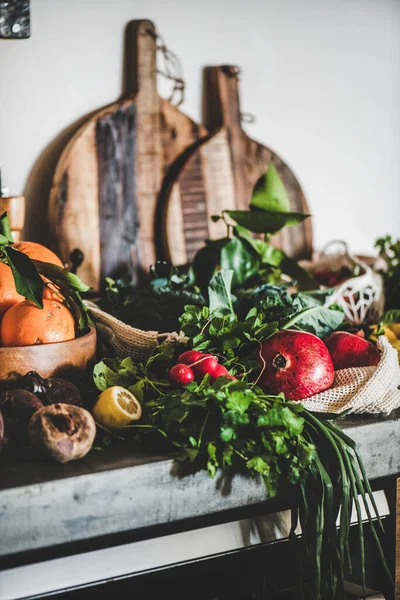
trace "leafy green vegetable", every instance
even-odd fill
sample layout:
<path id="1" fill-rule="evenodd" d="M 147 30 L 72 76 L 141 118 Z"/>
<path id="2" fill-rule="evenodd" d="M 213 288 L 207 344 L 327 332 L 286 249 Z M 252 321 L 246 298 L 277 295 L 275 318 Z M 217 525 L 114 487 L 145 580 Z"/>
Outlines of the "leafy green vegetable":
<path id="1" fill-rule="evenodd" d="M 258 273 L 260 260 L 258 255 L 246 240 L 235 237 L 229 240 L 222 248 L 220 252 L 220 268 L 226 270 L 232 270 L 233 274 L 233 286 L 240 286 L 247 282 L 251 281 Z"/>
<path id="2" fill-rule="evenodd" d="M 250 205 L 250 208 L 260 209 L 265 211 L 282 212 L 290 212 L 290 202 L 286 190 L 280 177 L 272 161 L 271 162 L 265 175 L 264 175 L 259 179 L 254 188 Z"/>
<path id="3" fill-rule="evenodd" d="M 210 282 L 208 290 L 209 292 L 209 306 L 210 312 L 218 311 L 223 314 L 234 315 L 231 293 L 231 287 L 233 272 L 232 270 L 221 270 L 216 273 Z"/>
<path id="4" fill-rule="evenodd" d="M 193 382 L 182 388 L 172 388 L 167 380 L 168 372 L 182 349 L 179 345 L 165 343 L 158 347 L 146 363 L 136 364 L 130 359 L 104 360 L 95 367 L 94 380 L 100 391 L 111 385 L 123 385 L 134 393 L 143 406 L 143 420 L 124 429 L 142 444 L 150 436 L 153 446 L 157 439 L 165 445 L 168 452 L 178 460 L 191 462 L 193 467 L 207 469 L 209 477 L 215 477 L 218 470 L 244 471 L 263 480 L 270 498 L 287 485 L 296 485 L 297 507 L 294 512 L 292 536 L 299 518 L 306 551 L 304 555 L 304 596 L 318 600 L 344 597 L 343 572 L 350 567 L 349 548 L 350 516 L 353 503 L 356 507 L 361 558 L 364 554 L 364 544 L 361 505 L 365 506 L 379 555 L 385 566 L 385 562 L 377 530 L 381 527 L 377 510 L 358 450 L 354 442 L 332 423 L 321 420 L 304 409 L 300 404 L 287 402 L 282 396 L 269 396 L 256 386 L 250 387 L 246 382 L 221 377 L 214 381 L 207 375 L 200 382 Z M 361 561 L 361 574 L 365 582 L 365 563 Z M 282 305 L 277 294 L 275 306 Z M 335 524 L 340 517 L 340 530 Z"/>
<path id="5" fill-rule="evenodd" d="M 272 234 L 276 233 L 285 226 L 292 226 L 302 222 L 311 215 L 295 212 L 254 211 L 226 210 L 223 214 L 228 214 L 235 222 L 254 233 L 259 233 Z"/>

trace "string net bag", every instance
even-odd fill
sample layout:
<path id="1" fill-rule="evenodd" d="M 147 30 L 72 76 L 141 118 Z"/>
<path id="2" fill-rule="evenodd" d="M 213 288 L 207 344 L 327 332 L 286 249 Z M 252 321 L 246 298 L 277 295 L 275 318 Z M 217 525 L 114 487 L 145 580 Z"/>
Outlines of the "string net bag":
<path id="1" fill-rule="evenodd" d="M 300 401 L 306 409 L 315 412 L 339 414 L 347 410 L 351 413 L 388 414 L 400 406 L 400 370 L 397 351 L 391 345 L 388 339 L 384 336 L 380 336 L 377 341 L 377 347 L 381 356 L 379 365 L 371 367 L 342 369 L 335 372 L 334 383 L 330 389 Z"/>
<path id="2" fill-rule="evenodd" d="M 382 277 L 363 261 L 355 256 L 350 255 L 347 244 L 340 240 L 334 240 L 325 246 L 321 253 L 320 258 L 308 269 L 323 285 L 325 276 L 327 278 L 325 287 L 333 287 L 329 283 L 329 274 L 336 273 L 343 280 L 333 286 L 334 290 L 333 294 L 327 298 L 327 306 L 335 304 L 341 306 L 349 323 L 356 325 L 367 323 L 377 323 L 384 312 L 384 291 Z"/>
<path id="3" fill-rule="evenodd" d="M 143 330 L 133 327 L 123 322 L 102 310 L 95 304 L 87 300 L 85 304 L 95 325 L 97 330 L 106 346 L 112 349 L 116 356 L 120 358 L 130 357 L 138 361 L 145 361 L 159 344 L 165 341 L 173 342 L 175 341 L 184 343 L 188 340 L 183 334 L 179 334 L 175 332 L 167 333 L 158 333 L 157 331 Z"/>

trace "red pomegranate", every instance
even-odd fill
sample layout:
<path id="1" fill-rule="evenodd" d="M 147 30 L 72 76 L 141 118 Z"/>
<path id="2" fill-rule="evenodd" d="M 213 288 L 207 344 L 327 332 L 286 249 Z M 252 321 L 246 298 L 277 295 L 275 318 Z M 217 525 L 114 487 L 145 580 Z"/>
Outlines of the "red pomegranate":
<path id="1" fill-rule="evenodd" d="M 376 366 L 380 360 L 380 355 L 376 346 L 358 335 L 347 332 L 339 331 L 332 333 L 326 340 L 326 345 L 331 355 L 335 370 L 357 367 Z"/>
<path id="2" fill-rule="evenodd" d="M 282 392 L 288 400 L 298 400 L 306 398 L 327 389 L 334 383 L 334 368 L 331 357 L 327 348 L 323 341 L 313 334 L 294 330 L 281 330 L 262 344 L 261 355 L 266 364 L 259 381 L 259 385 L 264 391 L 274 394 Z M 260 357 L 260 363 L 264 366 Z"/>

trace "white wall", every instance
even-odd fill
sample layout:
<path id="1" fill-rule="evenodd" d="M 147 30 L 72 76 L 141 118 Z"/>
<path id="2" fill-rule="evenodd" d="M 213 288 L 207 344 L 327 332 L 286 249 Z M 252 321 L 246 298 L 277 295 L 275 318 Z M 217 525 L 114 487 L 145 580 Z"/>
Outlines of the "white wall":
<path id="1" fill-rule="evenodd" d="M 0 166 L 12 194 L 25 192 L 28 202 L 28 237 L 38 239 L 48 193 L 49 178 L 61 149 L 76 125 L 71 125 L 88 112 L 117 98 L 121 90 L 123 32 L 127 21 L 136 18 L 150 18 L 155 22 L 168 44 L 182 59 L 187 87 L 185 109 L 194 119 L 200 119 L 201 71 L 203 66 L 221 63 L 236 63 L 243 68 L 241 87 L 242 110 L 258 115 L 256 124 L 247 127 L 248 133 L 273 148 L 290 164 L 303 185 L 313 213 L 317 248 L 333 237 L 346 238 L 355 251 L 371 252 L 374 237 L 387 232 L 400 235 L 400 2 L 395 0 L 160 0 L 31 0 L 32 18 L 32 38 L 22 41 L 0 40 Z"/>

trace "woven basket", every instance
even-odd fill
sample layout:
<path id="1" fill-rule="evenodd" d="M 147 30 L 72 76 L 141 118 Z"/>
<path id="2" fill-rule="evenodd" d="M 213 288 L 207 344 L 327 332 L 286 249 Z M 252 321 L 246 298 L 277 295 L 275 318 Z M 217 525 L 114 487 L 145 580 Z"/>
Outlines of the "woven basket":
<path id="1" fill-rule="evenodd" d="M 377 273 L 363 260 L 350 254 L 347 244 L 341 240 L 335 240 L 326 245 L 322 251 L 318 260 L 311 264 L 308 268 L 311 273 L 315 274 L 324 270 L 334 270 L 346 269 L 351 272 L 358 271 L 359 275 L 349 278 L 335 286 L 333 294 L 327 298 L 327 306 L 337 304 L 343 308 L 347 320 L 354 325 L 360 325 L 364 323 L 377 323 L 383 313 L 384 307 L 384 293 L 382 277 Z M 327 252 L 335 246 L 339 249 L 332 253 Z"/>

